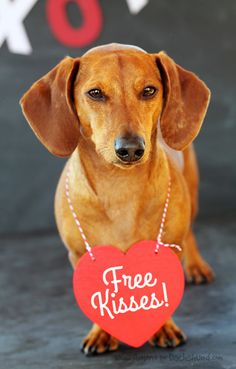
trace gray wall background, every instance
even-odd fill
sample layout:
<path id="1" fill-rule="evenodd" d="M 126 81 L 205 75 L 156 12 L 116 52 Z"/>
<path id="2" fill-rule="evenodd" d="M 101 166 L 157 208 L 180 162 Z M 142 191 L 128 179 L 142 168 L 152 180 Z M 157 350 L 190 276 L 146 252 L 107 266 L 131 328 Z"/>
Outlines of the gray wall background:
<path id="1" fill-rule="evenodd" d="M 104 25 L 99 38 L 92 44 L 85 48 L 77 49 L 68 49 L 55 40 L 48 26 L 45 13 L 45 1 L 40 0 L 34 7 L 24 22 L 34 52 L 29 56 L 11 54 L 5 43 L 0 50 L 0 145 L 0 205 L 1 209 L 0 230 L 1 235 L 23 232 L 51 231 L 55 229 L 53 213 L 53 200 L 56 184 L 65 161 L 52 156 L 39 143 L 22 116 L 18 102 L 22 95 L 34 81 L 43 75 L 66 55 L 78 56 L 93 46 L 110 42 L 118 42 L 138 45 L 150 52 L 157 52 L 163 49 L 182 66 L 195 72 L 205 81 L 212 91 L 212 100 L 202 130 L 196 141 L 196 147 L 200 165 L 201 179 L 200 197 L 201 203 L 200 217 L 215 217 L 226 219 L 235 215 L 235 196 L 236 174 L 235 160 L 236 154 L 235 142 L 236 136 L 235 72 L 236 60 L 235 40 L 236 32 L 236 0 L 150 0 L 148 5 L 137 15 L 132 15 L 129 11 L 125 0 L 100 0 L 103 11 Z M 68 9 L 68 14 L 74 25 L 81 23 L 81 14 L 72 4 Z"/>

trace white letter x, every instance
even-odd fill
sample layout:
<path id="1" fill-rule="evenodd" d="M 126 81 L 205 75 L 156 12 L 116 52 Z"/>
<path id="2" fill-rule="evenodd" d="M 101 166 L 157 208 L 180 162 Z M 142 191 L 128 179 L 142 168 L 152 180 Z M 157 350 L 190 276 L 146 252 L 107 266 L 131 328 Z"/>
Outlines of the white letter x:
<path id="1" fill-rule="evenodd" d="M 5 40 L 6 40 L 9 49 L 12 53 L 25 54 L 30 54 L 32 50 L 31 45 L 27 36 L 23 23 L 23 21 L 38 0 L 14 0 L 14 2 L 11 0 L 1 0 L 0 11 L 0 48 Z"/>

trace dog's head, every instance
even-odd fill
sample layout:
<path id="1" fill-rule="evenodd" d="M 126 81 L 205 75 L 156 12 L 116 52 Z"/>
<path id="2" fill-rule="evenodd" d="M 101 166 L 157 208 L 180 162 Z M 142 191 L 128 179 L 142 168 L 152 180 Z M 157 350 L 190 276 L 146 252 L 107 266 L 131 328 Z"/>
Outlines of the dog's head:
<path id="1" fill-rule="evenodd" d="M 50 152 L 58 156 L 68 156 L 74 151 L 78 144 L 80 135 L 93 142 L 95 149 L 107 162 L 124 167 L 131 164 L 137 164 L 145 162 L 149 157 L 152 147 L 152 137 L 156 133 L 158 119 L 160 119 L 160 126 L 164 140 L 173 149 L 182 150 L 193 141 L 200 129 L 208 106 L 210 91 L 202 81 L 194 74 L 182 68 L 163 52 L 156 54 L 149 54 L 141 49 L 117 44 L 111 44 L 92 49 L 80 58 L 65 57 L 57 66 L 35 83 L 26 93 L 21 100 L 22 109 L 26 118 L 37 136 Z"/>

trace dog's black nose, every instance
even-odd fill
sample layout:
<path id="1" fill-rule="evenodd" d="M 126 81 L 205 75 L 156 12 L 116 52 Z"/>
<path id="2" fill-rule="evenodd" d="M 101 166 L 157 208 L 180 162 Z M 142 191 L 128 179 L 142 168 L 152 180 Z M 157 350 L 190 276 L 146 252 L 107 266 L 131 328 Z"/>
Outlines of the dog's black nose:
<path id="1" fill-rule="evenodd" d="M 138 136 L 133 137 L 125 138 L 127 137 L 121 137 L 116 139 L 114 144 L 117 157 L 124 162 L 134 162 L 139 160 L 143 156 L 145 148 L 145 143 L 143 138 Z"/>

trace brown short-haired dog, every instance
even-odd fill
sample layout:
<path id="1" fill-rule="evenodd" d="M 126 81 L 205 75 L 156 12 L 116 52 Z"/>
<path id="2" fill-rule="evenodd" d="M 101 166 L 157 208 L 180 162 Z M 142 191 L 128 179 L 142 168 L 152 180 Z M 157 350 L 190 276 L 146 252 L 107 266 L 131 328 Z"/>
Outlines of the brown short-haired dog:
<path id="1" fill-rule="evenodd" d="M 196 75 L 180 67 L 166 53 L 149 54 L 138 48 L 125 45 L 111 44 L 92 49 L 80 58 L 66 57 L 52 70 L 38 81 L 26 92 L 21 101 L 23 111 L 26 118 L 39 139 L 51 153 L 62 157 L 71 155 L 60 178 L 55 197 L 55 210 L 57 225 L 62 239 L 68 250 L 73 268 L 85 250 L 84 244 L 73 218 L 65 194 L 65 184 L 66 170 L 70 168 L 70 191 L 75 210 L 91 245 L 111 244 L 116 245 L 122 250 L 127 250 L 131 245 L 140 240 L 156 238 L 160 223 L 167 192 L 169 177 L 172 182 L 172 190 L 163 241 L 182 245 L 183 251 L 180 255 L 183 259 L 187 279 L 197 284 L 211 281 L 214 276 L 213 271 L 200 255 L 192 229 L 192 223 L 197 212 L 198 202 L 198 170 L 192 142 L 199 132 L 209 103 L 210 91 Z M 119 342 L 95 324 L 83 342 L 84 353 L 95 352 L 100 353 L 117 349 Z M 175 347 L 184 342 L 186 337 L 171 319 L 150 339 L 150 344 L 165 347 Z"/>

